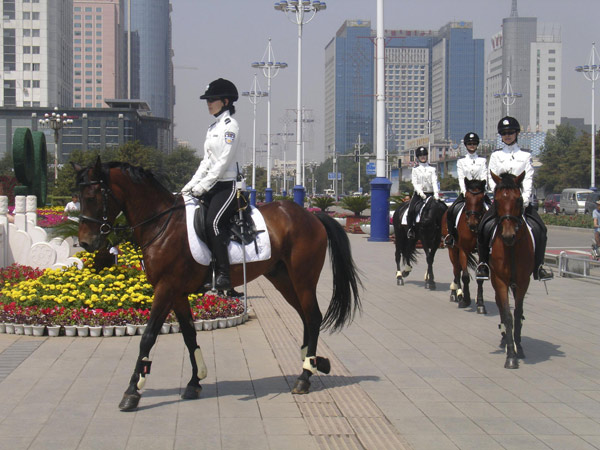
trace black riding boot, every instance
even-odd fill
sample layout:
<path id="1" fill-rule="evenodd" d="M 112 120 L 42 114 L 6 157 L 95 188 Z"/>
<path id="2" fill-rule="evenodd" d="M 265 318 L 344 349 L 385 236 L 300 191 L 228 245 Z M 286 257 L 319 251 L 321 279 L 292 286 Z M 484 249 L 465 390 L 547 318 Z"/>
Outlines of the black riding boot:
<path id="1" fill-rule="evenodd" d="M 444 238 L 444 246 L 451 248 L 454 246 L 457 235 L 455 224 L 456 220 L 456 210 L 464 203 L 464 199 L 462 193 L 458 197 L 448 209 L 447 212 L 447 226 L 448 234 Z"/>
<path id="2" fill-rule="evenodd" d="M 490 269 L 488 264 L 490 251 L 489 244 L 494 222 L 495 210 L 493 204 L 488 211 L 484 215 L 479 225 L 477 241 L 478 247 L 479 264 L 476 269 L 476 279 L 481 280 L 489 280 L 490 274 Z"/>
<path id="3" fill-rule="evenodd" d="M 421 206 L 419 200 L 421 200 L 419 196 L 415 193 L 411 199 L 408 207 L 407 218 L 407 222 L 408 228 L 407 235 L 408 239 L 413 239 L 417 236 L 415 232 L 417 209 Z"/>
<path id="4" fill-rule="evenodd" d="M 228 251 L 228 241 L 227 237 L 223 232 L 214 238 L 212 250 L 215 258 L 215 289 L 220 290 L 227 290 L 232 288 L 230 277 L 230 267 Z"/>

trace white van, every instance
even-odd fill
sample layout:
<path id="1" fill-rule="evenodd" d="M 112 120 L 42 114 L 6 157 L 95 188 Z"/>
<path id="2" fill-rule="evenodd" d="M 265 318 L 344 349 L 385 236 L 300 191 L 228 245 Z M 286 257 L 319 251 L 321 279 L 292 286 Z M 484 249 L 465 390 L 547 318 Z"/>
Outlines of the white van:
<path id="1" fill-rule="evenodd" d="M 560 209 L 563 214 L 585 214 L 585 203 L 588 195 L 593 192 L 593 190 L 577 188 L 567 188 L 562 191 L 560 201 Z"/>

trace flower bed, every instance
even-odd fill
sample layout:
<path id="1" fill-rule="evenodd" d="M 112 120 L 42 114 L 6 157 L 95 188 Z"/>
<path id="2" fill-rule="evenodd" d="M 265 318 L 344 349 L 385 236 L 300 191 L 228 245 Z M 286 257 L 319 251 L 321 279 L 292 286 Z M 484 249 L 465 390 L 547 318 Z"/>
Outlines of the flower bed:
<path id="1" fill-rule="evenodd" d="M 13 264 L 12 266 L 0 270 L 0 324 L 15 324 L 58 325 L 62 327 L 73 325 L 87 325 L 101 327 L 108 327 L 132 324 L 141 325 L 147 322 L 153 299 L 153 290 L 141 268 L 141 254 L 131 243 L 124 243 L 120 247 L 119 263 L 98 271 L 94 268 L 96 255 L 84 252 L 79 253 L 78 257 L 84 261 L 84 267 L 81 271 L 74 266 L 68 268 L 39 270 Z M 188 297 L 195 320 L 211 320 L 243 315 L 243 305 L 239 299 L 197 294 L 192 294 Z M 176 322 L 172 311 L 166 322 Z"/>
<path id="2" fill-rule="evenodd" d="M 68 219 L 63 215 L 64 211 L 64 207 L 56 206 L 58 207 L 54 207 L 42 208 L 37 209 L 37 225 L 43 228 L 52 228 L 64 222 Z M 14 213 L 14 205 L 8 208 L 10 213 Z"/>
<path id="3" fill-rule="evenodd" d="M 572 227 L 583 228 L 593 228 L 593 220 L 592 216 L 587 214 L 563 215 L 557 215 L 544 213 L 540 215 L 546 225 L 552 225 Z"/>

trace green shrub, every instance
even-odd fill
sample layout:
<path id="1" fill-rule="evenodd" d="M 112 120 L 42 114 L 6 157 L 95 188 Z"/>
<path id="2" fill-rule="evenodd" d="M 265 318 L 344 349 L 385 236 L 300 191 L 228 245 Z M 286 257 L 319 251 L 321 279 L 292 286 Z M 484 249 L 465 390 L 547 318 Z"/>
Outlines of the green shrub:
<path id="1" fill-rule="evenodd" d="M 545 214 L 541 214 L 542 219 L 546 225 L 553 225 L 570 227 L 585 228 L 593 228 L 593 219 L 591 215 L 584 215 L 580 214 L 572 215 L 563 215 Z"/>
<path id="2" fill-rule="evenodd" d="M 370 207 L 370 198 L 367 196 L 353 196 L 349 197 L 344 197 L 340 205 L 345 209 L 349 210 L 353 212 L 355 216 L 360 216 L 361 212 Z"/>
<path id="3" fill-rule="evenodd" d="M 311 206 L 319 208 L 323 211 L 327 211 L 328 208 L 335 205 L 335 202 L 333 198 L 328 196 L 324 196 L 320 197 L 315 197 L 311 199 Z"/>

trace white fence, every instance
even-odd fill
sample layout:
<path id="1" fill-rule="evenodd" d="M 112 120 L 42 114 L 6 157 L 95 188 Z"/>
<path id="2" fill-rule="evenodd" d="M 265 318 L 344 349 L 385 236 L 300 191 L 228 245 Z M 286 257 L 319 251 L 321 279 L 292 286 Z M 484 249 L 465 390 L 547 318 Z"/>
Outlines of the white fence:
<path id="1" fill-rule="evenodd" d="M 42 269 L 69 266 L 75 264 L 82 269 L 84 263 L 79 259 L 72 256 L 81 249 L 74 247 L 73 239 L 49 238 L 45 230 L 37 225 L 37 196 L 17 196 L 15 200 L 14 221 L 8 213 L 8 198 L 0 195 L 0 268 L 16 263 Z"/>
<path id="2" fill-rule="evenodd" d="M 600 281 L 600 261 L 597 261 L 589 257 L 569 255 L 564 251 L 559 254 L 557 263 L 559 276 L 578 277 L 584 277 L 591 280 Z"/>

